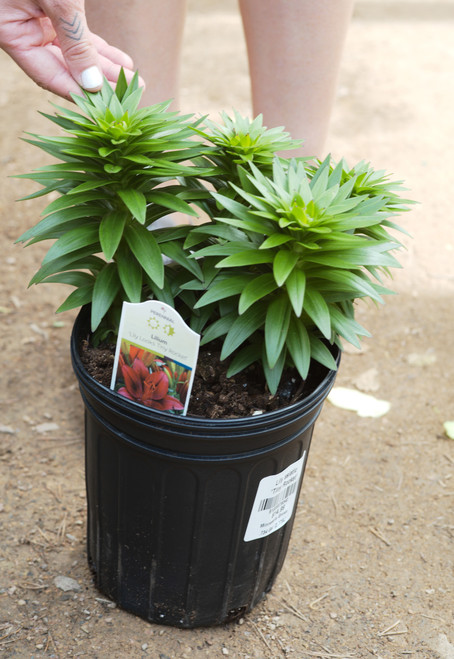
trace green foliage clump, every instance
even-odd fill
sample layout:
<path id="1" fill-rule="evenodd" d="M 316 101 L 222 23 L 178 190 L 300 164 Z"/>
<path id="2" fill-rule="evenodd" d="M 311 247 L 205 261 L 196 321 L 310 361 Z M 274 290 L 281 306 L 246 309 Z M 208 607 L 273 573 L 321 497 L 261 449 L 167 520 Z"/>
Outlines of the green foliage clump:
<path id="1" fill-rule="evenodd" d="M 101 92 L 73 98 L 83 114 L 60 107 L 57 116 L 44 115 L 62 128 L 66 135 L 55 137 L 32 136 L 28 141 L 55 157 L 59 162 L 24 176 L 42 185 L 44 189 L 27 199 L 56 191 L 61 196 L 46 207 L 43 219 L 18 239 L 29 244 L 48 239 L 56 239 L 30 283 L 57 282 L 74 285 L 76 289 L 57 310 L 61 311 L 92 303 L 92 330 L 96 331 L 102 322 L 115 325 L 122 301 L 141 302 L 147 286 L 162 288 L 164 281 L 163 253 L 175 259 L 174 249 L 161 245 L 155 233 L 147 229 L 155 221 L 170 212 L 178 211 L 191 215 L 198 215 L 190 204 L 193 191 L 177 182 L 176 177 L 195 176 L 198 168 L 183 163 L 204 153 L 204 146 L 192 140 L 194 121 L 167 110 L 169 103 L 162 103 L 148 108 L 138 109 L 141 92 L 136 77 L 129 86 L 122 75 L 115 91 L 106 83 Z M 191 272 L 199 272 L 197 265 L 185 261 Z M 196 198 L 203 198 L 203 192 L 196 192 Z"/>
<path id="2" fill-rule="evenodd" d="M 45 217 L 19 239 L 27 245 L 47 239 L 55 239 L 31 283 L 58 282 L 76 286 L 58 311 L 91 304 L 91 322 L 96 341 L 117 330 L 122 302 L 156 298 L 174 306 L 202 337 L 202 344 L 222 341 L 221 359 L 230 358 L 229 376 L 256 362 L 261 363 L 271 393 L 275 394 L 285 366 L 294 366 L 305 380 L 312 358 L 330 368 L 337 368 L 328 345 L 345 340 L 357 346 L 359 337 L 368 333 L 355 319 L 354 301 L 362 297 L 380 303 L 389 290 L 381 283 L 392 267 L 400 267 L 392 253 L 402 245 L 389 230 L 403 231 L 393 221 L 394 216 L 408 209 L 409 201 L 401 198 L 401 186 L 363 162 L 350 169 L 343 161 L 334 164 L 329 156 L 322 162 L 278 157 L 278 152 L 298 146 L 281 128 L 266 129 L 260 116 L 251 121 L 235 112 L 233 118 L 223 114 L 221 124 L 169 112 L 167 103 L 139 109 L 140 91 L 136 77 L 128 86 L 122 74 L 114 92 L 106 82 L 101 92 L 73 98 L 82 113 L 60 108 L 55 116 L 45 115 L 65 131 L 62 137 L 35 137 L 29 141 L 56 157 L 59 163 L 44 167 L 27 176 L 44 188 L 28 198 L 56 191 L 59 195 L 44 211 Z M 150 231 L 154 222 L 169 213 L 180 212 L 196 217 L 202 209 L 210 221 L 199 226 L 186 225 Z"/>

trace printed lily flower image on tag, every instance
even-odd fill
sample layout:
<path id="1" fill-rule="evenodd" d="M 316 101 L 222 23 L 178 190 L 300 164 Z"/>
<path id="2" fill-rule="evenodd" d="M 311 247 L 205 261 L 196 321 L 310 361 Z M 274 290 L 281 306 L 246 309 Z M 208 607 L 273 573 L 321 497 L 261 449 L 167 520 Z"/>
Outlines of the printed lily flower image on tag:
<path id="1" fill-rule="evenodd" d="M 178 313 L 168 305 L 155 301 L 148 301 L 140 304 L 124 303 L 123 307 L 111 386 L 119 394 L 135 402 L 155 410 L 171 412 L 177 414 L 186 414 L 198 353 L 200 336 L 189 328 Z"/>
<path id="2" fill-rule="evenodd" d="M 120 361 L 120 367 L 117 373 L 117 393 L 153 409 L 183 411 L 187 392 L 180 386 L 180 378 L 187 384 L 191 370 L 162 356 L 151 353 L 133 344 L 123 340 L 121 344 Z M 123 386 L 118 386 L 124 381 Z"/>

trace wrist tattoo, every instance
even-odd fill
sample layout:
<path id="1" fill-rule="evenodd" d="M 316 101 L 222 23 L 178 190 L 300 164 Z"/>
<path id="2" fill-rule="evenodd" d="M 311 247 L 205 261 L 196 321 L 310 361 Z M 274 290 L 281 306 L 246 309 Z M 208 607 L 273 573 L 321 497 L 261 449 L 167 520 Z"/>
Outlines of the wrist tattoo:
<path id="1" fill-rule="evenodd" d="M 72 21 L 72 22 L 60 18 L 64 31 L 68 37 L 73 40 L 78 41 L 83 37 L 84 31 L 84 26 L 82 25 L 82 21 L 78 12 L 76 12 Z"/>

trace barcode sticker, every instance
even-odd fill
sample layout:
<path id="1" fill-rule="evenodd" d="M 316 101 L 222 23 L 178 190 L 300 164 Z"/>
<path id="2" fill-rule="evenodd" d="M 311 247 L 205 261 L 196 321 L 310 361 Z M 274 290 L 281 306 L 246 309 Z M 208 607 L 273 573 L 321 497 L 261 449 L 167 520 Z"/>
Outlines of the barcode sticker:
<path id="1" fill-rule="evenodd" d="M 278 474 L 269 476 L 262 479 L 259 484 L 246 531 L 244 538 L 246 542 L 267 536 L 285 525 L 292 515 L 306 455 L 304 450 L 303 456 L 297 461 Z"/>

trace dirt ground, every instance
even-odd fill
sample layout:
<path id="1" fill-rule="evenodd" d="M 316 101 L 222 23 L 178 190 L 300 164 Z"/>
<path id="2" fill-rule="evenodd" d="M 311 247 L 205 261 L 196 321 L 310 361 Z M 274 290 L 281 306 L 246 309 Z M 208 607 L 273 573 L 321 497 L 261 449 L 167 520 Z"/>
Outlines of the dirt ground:
<path id="1" fill-rule="evenodd" d="M 0 656 L 5 657 L 168 658 L 229 657 L 278 658 L 454 658 L 454 514 L 454 442 L 444 435 L 443 421 L 454 420 L 453 306 L 454 302 L 454 231 L 450 195 L 452 188 L 454 42 L 452 36 L 454 9 L 452 2 L 358 0 L 348 39 L 328 146 L 336 158 L 345 155 L 350 164 L 364 158 L 406 180 L 411 196 L 421 203 L 400 222 L 413 234 L 394 283 L 400 295 L 389 297 L 384 307 L 360 306 L 360 320 L 373 333 L 360 353 L 345 354 L 336 384 L 364 387 L 364 373 L 374 395 L 392 402 L 389 414 L 377 419 L 362 418 L 327 403 L 317 424 L 287 560 L 271 594 L 245 619 L 225 627 L 186 631 L 153 625 L 111 606 L 93 587 L 85 556 L 85 508 L 82 405 L 69 361 L 69 337 L 75 313 L 55 317 L 54 310 L 65 296 L 61 286 L 26 287 L 46 250 L 41 244 L 24 251 L 12 242 L 38 218 L 43 202 L 14 202 L 32 186 L 8 177 L 42 165 L 41 153 L 19 139 L 24 131 L 39 132 L 53 130 L 37 111 L 49 111 L 50 95 L 34 86 L 4 54 L 0 54 L 0 214 L 1 218 L 0 287 L 0 538 Z M 183 67 L 182 110 L 200 113 L 249 108 L 248 72 L 240 21 L 234 0 L 191 0 L 189 7 Z M 74 590 L 64 591 L 55 584 L 59 575 L 75 580 Z"/>

